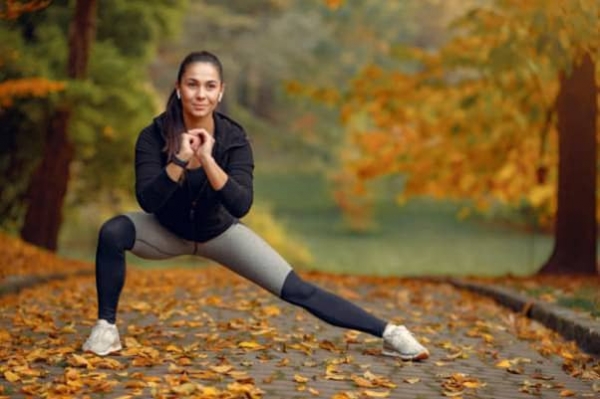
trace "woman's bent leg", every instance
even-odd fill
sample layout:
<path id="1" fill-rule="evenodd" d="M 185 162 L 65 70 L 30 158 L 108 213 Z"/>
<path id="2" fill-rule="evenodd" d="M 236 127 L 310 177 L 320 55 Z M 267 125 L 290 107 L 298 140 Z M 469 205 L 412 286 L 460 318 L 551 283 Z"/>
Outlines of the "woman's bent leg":
<path id="1" fill-rule="evenodd" d="M 96 279 L 98 299 L 98 320 L 89 337 L 83 345 L 83 351 L 90 351 L 102 356 L 120 350 L 121 344 L 118 330 L 115 323 L 119 297 L 125 281 L 125 251 L 129 250 L 138 256 L 148 259 L 164 259 L 180 255 L 193 253 L 194 243 L 177 237 L 162 227 L 152 215 L 141 212 L 136 212 L 115 217 L 106 222 L 101 228 L 99 236 L 96 260 Z"/>
<path id="2" fill-rule="evenodd" d="M 98 318 L 103 319 L 113 324 L 115 323 L 117 309 L 119 297 L 125 281 L 125 251 L 130 249 L 134 246 L 136 232 L 135 227 L 131 220 L 125 216 L 121 215 L 113 218 L 104 223 L 100 230 L 96 255 L 96 282 L 98 301 Z"/>
<path id="3" fill-rule="evenodd" d="M 125 251 L 129 250 L 137 256 L 147 259 L 166 259 L 181 255 L 193 253 L 193 243 L 182 239 L 169 232 L 157 222 L 153 215 L 142 212 L 134 212 L 114 217 L 107 221 L 100 230 L 96 258 L 96 280 L 98 299 L 98 318 L 114 324 L 116 319 L 116 315 L 120 294 L 124 285 L 126 272 L 125 257 Z"/>

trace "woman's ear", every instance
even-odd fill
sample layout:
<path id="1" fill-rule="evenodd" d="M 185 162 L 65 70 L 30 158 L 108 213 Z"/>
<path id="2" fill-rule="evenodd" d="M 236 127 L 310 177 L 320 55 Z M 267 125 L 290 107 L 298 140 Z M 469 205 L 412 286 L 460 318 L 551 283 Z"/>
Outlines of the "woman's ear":
<path id="1" fill-rule="evenodd" d="M 221 102 L 224 94 L 225 88 L 225 83 L 222 83 L 221 86 L 221 90 L 218 97 L 218 102 Z"/>

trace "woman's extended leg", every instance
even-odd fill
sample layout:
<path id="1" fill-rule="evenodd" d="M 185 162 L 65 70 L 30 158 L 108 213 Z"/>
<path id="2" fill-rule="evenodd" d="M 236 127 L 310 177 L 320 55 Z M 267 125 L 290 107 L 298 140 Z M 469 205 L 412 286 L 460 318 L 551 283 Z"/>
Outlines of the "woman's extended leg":
<path id="1" fill-rule="evenodd" d="M 283 300 L 302 307 L 317 317 L 335 326 L 362 331 L 381 338 L 388 322 L 376 317 L 350 302 L 342 298 L 301 279 L 293 270 L 288 275 L 282 288 L 281 297 Z"/>
<path id="2" fill-rule="evenodd" d="M 428 356 L 427 350 L 419 344 L 403 326 L 395 326 L 376 317 L 350 302 L 303 280 L 294 272 L 289 264 L 271 247 L 250 229 L 242 224 L 235 224 L 219 236 L 198 246 L 198 254 L 212 259 L 257 284 L 286 301 L 301 307 L 324 321 L 336 326 L 361 331 L 384 338 L 384 353 L 406 359 L 422 359 Z"/>

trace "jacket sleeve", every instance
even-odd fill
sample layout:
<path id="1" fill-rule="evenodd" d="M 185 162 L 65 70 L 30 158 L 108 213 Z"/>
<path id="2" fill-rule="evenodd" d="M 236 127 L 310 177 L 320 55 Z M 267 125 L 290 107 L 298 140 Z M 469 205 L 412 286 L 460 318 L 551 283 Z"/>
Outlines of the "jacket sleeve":
<path id="1" fill-rule="evenodd" d="M 224 169 L 228 176 L 226 184 L 217 192 L 222 203 L 229 213 L 235 217 L 240 218 L 246 215 L 249 211 L 253 202 L 253 172 L 254 166 L 252 150 L 250 145 L 247 141 L 246 145 L 234 148 L 230 150 L 229 159 L 228 163 Z"/>
<path id="2" fill-rule="evenodd" d="M 138 138 L 135 149 L 135 179 L 136 195 L 138 202 L 143 210 L 149 213 L 153 213 L 160 209 L 170 197 L 177 189 L 179 185 L 167 175 L 165 165 L 163 165 L 162 142 L 149 130 L 144 130 Z"/>

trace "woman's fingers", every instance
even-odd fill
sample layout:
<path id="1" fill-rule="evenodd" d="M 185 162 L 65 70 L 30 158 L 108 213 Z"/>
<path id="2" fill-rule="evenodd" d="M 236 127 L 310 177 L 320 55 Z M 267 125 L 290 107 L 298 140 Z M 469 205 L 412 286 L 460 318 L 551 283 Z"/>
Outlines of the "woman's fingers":
<path id="1" fill-rule="evenodd" d="M 201 144 L 201 140 L 199 137 L 199 136 L 188 134 L 188 141 L 191 149 L 195 152 L 196 152 Z"/>

